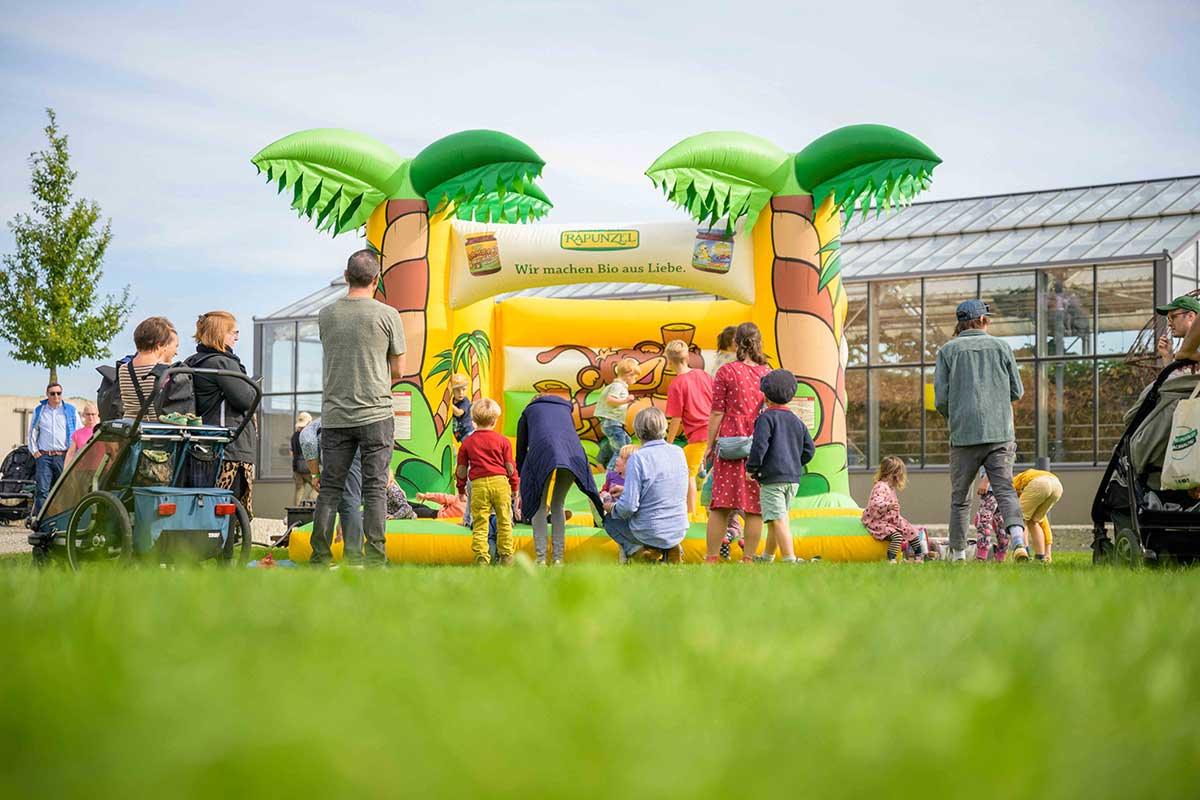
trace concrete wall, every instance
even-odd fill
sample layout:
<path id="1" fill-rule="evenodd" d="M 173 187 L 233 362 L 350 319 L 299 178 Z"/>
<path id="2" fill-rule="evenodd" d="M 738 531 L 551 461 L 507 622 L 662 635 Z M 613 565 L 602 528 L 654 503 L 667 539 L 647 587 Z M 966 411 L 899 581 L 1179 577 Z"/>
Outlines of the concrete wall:
<path id="1" fill-rule="evenodd" d="M 32 411 L 43 398 L 12 395 L 0 395 L 0 459 L 13 448 L 26 443 L 28 426 L 32 418 Z"/>
<path id="2" fill-rule="evenodd" d="M 907 489 L 901 494 L 901 503 L 904 515 L 915 524 L 947 524 L 949 517 L 949 475 L 947 470 L 915 470 L 909 472 Z M 1058 468 L 1053 470 L 1063 484 L 1063 497 L 1050 516 L 1052 522 L 1062 525 L 1083 525 L 1091 523 L 1090 516 L 1091 503 L 1104 472 L 1104 468 Z M 850 472 L 851 495 L 861 504 L 866 503 L 873 481 L 873 472 Z"/>
<path id="3" fill-rule="evenodd" d="M 262 518 L 282 519 L 286 517 L 285 507 L 291 505 L 293 496 L 293 485 L 291 477 L 283 480 L 278 479 L 260 480 L 255 481 L 253 501 L 255 517 Z"/>

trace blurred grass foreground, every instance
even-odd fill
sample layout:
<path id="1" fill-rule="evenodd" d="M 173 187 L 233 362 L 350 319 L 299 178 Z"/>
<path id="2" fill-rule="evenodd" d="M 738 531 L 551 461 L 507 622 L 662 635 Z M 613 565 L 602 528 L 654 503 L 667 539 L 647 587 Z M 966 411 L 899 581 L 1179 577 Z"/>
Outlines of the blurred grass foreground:
<path id="1" fill-rule="evenodd" d="M 1200 572 L 1178 569 L 1131 572 L 1091 567 L 1082 556 L 1064 556 L 1052 566 L 834 564 L 703 567 L 578 566 L 556 569 L 395 568 L 383 571 L 117 569 L 76 575 L 6 560 L 0 568 L 0 741 L 0 794 L 6 797 L 698 797 L 826 796 L 1167 798 L 1200 796 Z"/>

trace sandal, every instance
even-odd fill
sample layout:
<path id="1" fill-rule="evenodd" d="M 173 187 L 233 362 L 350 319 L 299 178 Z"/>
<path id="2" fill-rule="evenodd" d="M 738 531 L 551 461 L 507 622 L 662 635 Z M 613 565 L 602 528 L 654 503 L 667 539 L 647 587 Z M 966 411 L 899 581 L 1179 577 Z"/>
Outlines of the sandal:
<path id="1" fill-rule="evenodd" d="M 189 425 L 187 415 L 175 412 L 174 412 L 158 416 L 158 421 L 172 425 L 183 426 Z"/>

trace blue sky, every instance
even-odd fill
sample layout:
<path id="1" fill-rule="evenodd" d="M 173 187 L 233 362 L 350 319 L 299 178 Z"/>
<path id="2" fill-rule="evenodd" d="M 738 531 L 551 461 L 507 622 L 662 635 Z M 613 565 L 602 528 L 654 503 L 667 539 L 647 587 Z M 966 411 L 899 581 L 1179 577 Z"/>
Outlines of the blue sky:
<path id="1" fill-rule="evenodd" d="M 79 194 L 98 201 L 114 227 L 104 284 L 113 289 L 129 284 L 137 302 L 129 327 L 112 343 L 115 354 L 130 351 L 132 323 L 153 313 L 167 314 L 186 336 L 200 312 L 224 307 L 239 316 L 244 360 L 252 361 L 252 316 L 266 314 L 323 286 L 337 274 L 358 240 L 317 234 L 257 177 L 248 157 L 275 138 L 309 127 L 348 127 L 375 136 L 406 156 L 453 130 L 482 127 L 504 130 L 530 143 L 548 163 L 542 184 L 556 205 L 550 221 L 588 223 L 678 219 L 641 173 L 657 155 L 682 137 L 707 130 L 744 130 L 794 150 L 833 127 L 879 121 L 914 133 L 944 157 L 928 199 L 1200 173 L 1200 59 L 1194 44 L 1200 29 L 1200 4 L 1179 2 L 837 3 L 574 3 L 570 2 L 301 4 L 297 3 L 19 3 L 2 0 L 0 24 L 0 218 L 27 209 L 28 154 L 43 145 L 44 107 L 53 106 L 70 138 Z M 41 394 L 46 371 L 12 361 L 0 342 L 0 393 Z M 92 394 L 98 378 L 89 364 L 60 372 L 69 393 Z M 11 252 L 11 234 L 0 230 L 0 252 Z"/>

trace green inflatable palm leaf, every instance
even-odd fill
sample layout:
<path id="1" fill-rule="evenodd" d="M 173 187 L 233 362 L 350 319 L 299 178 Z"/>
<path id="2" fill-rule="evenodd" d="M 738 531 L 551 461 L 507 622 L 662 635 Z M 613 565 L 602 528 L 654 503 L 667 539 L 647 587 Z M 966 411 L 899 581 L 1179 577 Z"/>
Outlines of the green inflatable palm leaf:
<path id="1" fill-rule="evenodd" d="M 251 160 L 260 173 L 266 173 L 268 182 L 273 183 L 279 193 L 291 188 L 291 205 L 301 216 L 314 220 L 319 230 L 338 234 L 361 227 L 376 207 L 385 200 L 404 195 L 409 163 L 385 145 L 370 137 L 344 129 L 312 129 L 289 135 L 260 150 Z"/>
<path id="2" fill-rule="evenodd" d="M 504 193 L 492 192 L 462 201 L 455 205 L 453 212 L 458 219 L 489 223 L 495 222 L 514 223 L 523 223 L 545 217 L 553 206 L 549 199 L 535 183 L 524 183 L 520 191 L 512 190 Z"/>
<path id="3" fill-rule="evenodd" d="M 544 193 L 536 189 L 525 191 L 531 180 L 541 175 L 545 163 L 528 145 L 507 134 L 489 130 L 470 130 L 449 135 L 429 145 L 413 159 L 410 175 L 414 190 L 427 201 L 431 213 L 443 212 L 454 207 L 476 219 L 486 215 L 488 221 L 522 221 L 544 215 L 550 204 Z M 505 199 L 511 192 L 531 199 L 509 201 Z"/>
<path id="4" fill-rule="evenodd" d="M 746 217 L 745 230 L 749 231 L 773 194 L 783 188 L 789 176 L 785 168 L 789 160 L 788 154 L 767 140 L 739 132 L 709 132 L 684 139 L 659 156 L 645 173 L 671 202 L 685 209 L 692 218 L 711 227 L 721 218 L 726 218 L 727 229 L 731 230 L 739 218 Z"/>
<path id="5" fill-rule="evenodd" d="M 814 208 L 819 207 L 829 195 L 833 194 L 836 208 L 847 213 L 847 223 L 857 208 L 864 215 L 873 205 L 877 212 L 908 204 L 931 184 L 933 169 L 942 161 L 929 147 L 911 135 L 897 129 L 881 125 L 854 125 L 835 130 L 817 139 L 797 154 L 794 161 L 795 179 L 802 188 L 813 195 Z"/>

